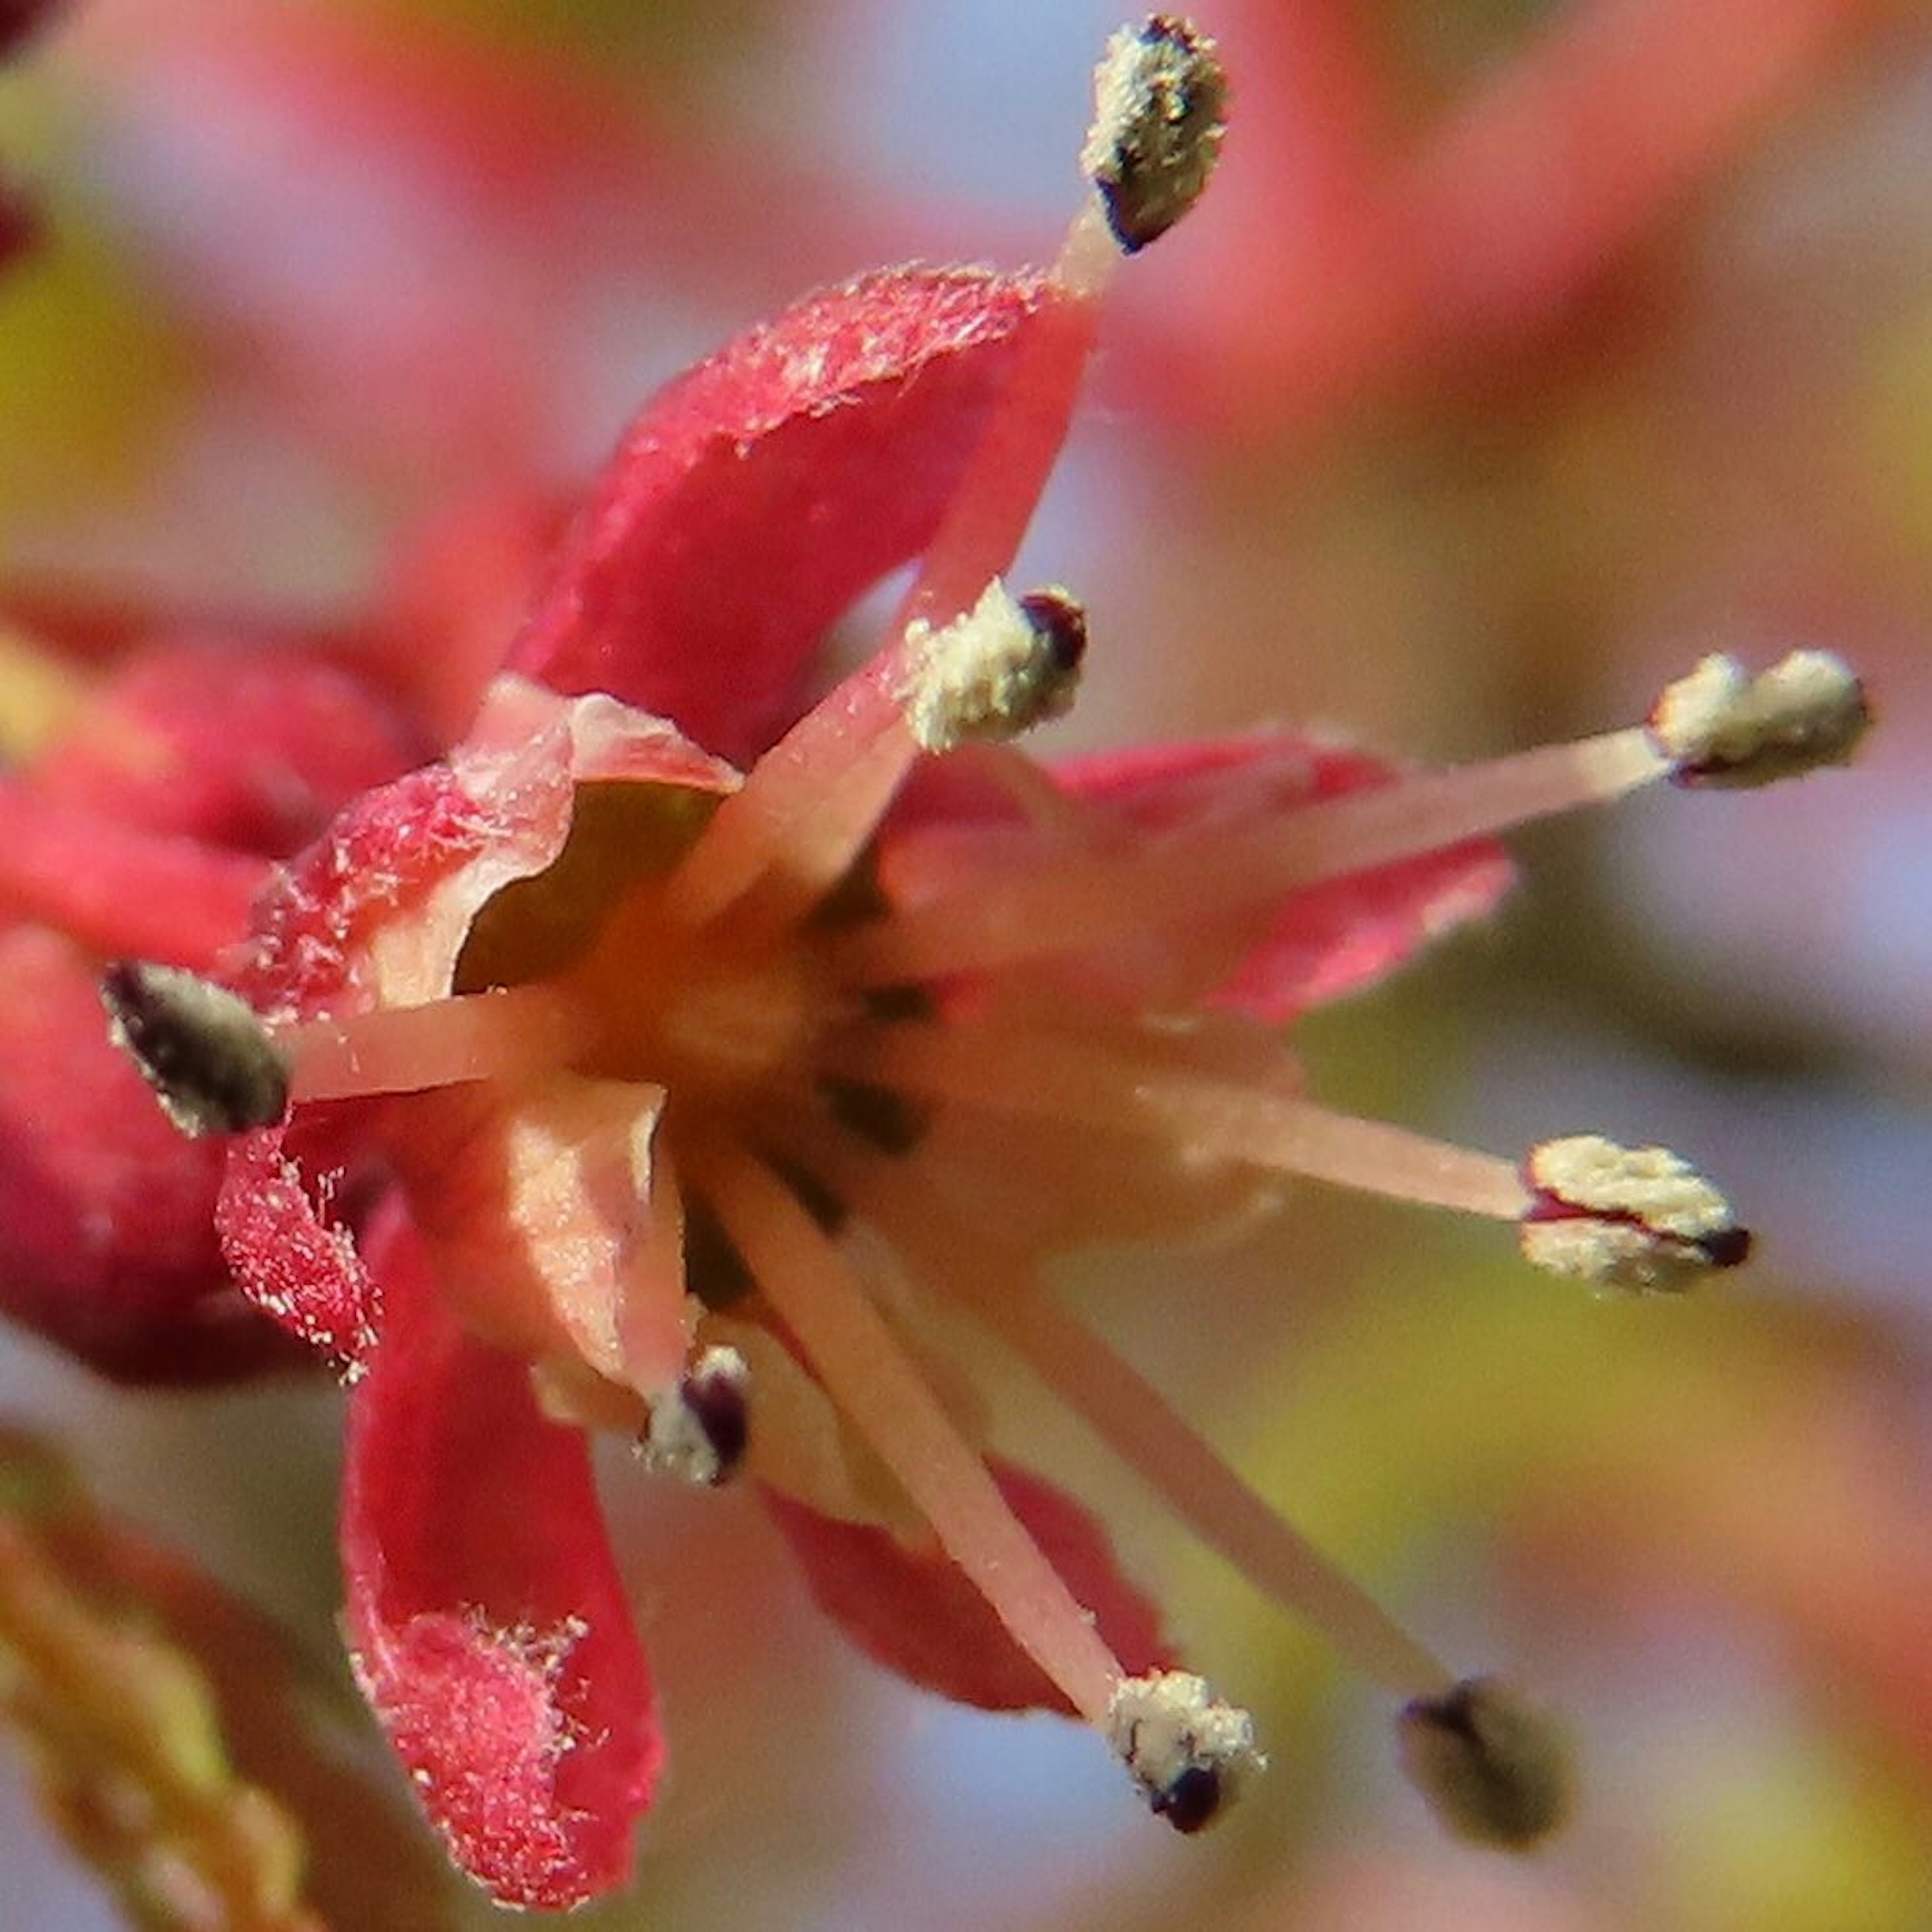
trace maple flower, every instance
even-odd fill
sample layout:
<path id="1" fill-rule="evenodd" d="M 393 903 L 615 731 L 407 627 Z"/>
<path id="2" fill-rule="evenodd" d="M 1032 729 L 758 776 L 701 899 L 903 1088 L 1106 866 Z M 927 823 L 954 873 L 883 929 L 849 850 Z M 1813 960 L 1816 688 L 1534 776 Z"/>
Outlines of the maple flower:
<path id="1" fill-rule="evenodd" d="M 920 1684 L 988 1708 L 1062 1709 L 1103 1736 L 1156 1812 L 1184 1831 L 1207 1825 L 1262 1765 L 1248 1717 L 1176 1662 L 1096 1526 L 1054 1487 L 987 1456 L 973 1394 L 929 1338 L 928 1308 L 959 1308 L 1011 1345 L 1195 1529 L 1399 1699 L 1404 1762 L 1451 1828 L 1490 1843 L 1530 1843 L 1563 1813 L 1562 1754 L 1545 1720 L 1496 1679 L 1460 1677 L 1309 1545 L 1042 1282 L 1052 1256 L 1094 1240 L 1174 1238 L 1260 1210 L 1301 1177 L 1486 1216 L 1515 1229 L 1530 1260 L 1607 1287 L 1676 1290 L 1748 1247 L 1723 1196 L 1674 1154 L 1571 1135 L 1504 1160 L 1329 1112 L 1306 1097 L 1280 1028 L 1494 904 L 1510 876 L 1493 832 L 1658 782 L 1742 784 L 1844 758 L 1864 718 L 1855 680 L 1819 657 L 1760 679 L 1708 664 L 1632 728 L 1459 771 L 1423 773 L 1280 730 L 1042 766 L 1012 741 L 1070 702 L 1090 656 L 1085 614 L 1063 589 L 1014 592 L 1004 576 L 1066 427 L 1118 254 L 1150 243 L 1201 189 L 1219 140 L 1222 86 L 1208 42 L 1162 16 L 1110 48 L 1084 162 L 1094 189 L 1050 271 L 902 268 L 810 297 L 704 362 L 649 402 L 575 519 L 471 726 L 446 757 L 357 799 L 256 900 L 250 942 L 212 978 L 128 960 L 104 984 L 115 1032 L 179 1123 L 226 1144 L 217 1226 L 242 1292 L 346 1370 L 350 1416 L 342 1528 L 349 1639 L 362 1686 L 458 1862 L 503 1903 L 566 1906 L 620 1882 L 663 1757 L 647 1672 L 597 1511 L 587 1432 L 624 1432 L 653 1467 L 710 1484 L 742 1469 L 761 1485 L 820 1603 L 869 1653 Z M 824 629 L 870 583 L 913 557 L 919 572 L 878 653 L 802 715 L 797 686 Z"/>

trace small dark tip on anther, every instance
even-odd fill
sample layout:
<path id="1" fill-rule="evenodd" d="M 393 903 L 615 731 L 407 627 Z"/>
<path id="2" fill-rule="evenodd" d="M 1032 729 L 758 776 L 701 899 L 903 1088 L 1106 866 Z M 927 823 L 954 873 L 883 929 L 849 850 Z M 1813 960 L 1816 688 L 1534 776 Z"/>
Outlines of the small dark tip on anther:
<path id="1" fill-rule="evenodd" d="M 1048 588 L 1027 593 L 1017 599 L 1019 608 L 1036 633 L 1046 641 L 1056 671 L 1069 674 L 1078 668 L 1085 656 L 1088 633 L 1084 610 L 1079 602 L 1064 590 Z"/>
<path id="2" fill-rule="evenodd" d="M 1184 1835 L 1191 1835 L 1204 1828 L 1214 1820 L 1222 1808 L 1225 1786 L 1220 1769 L 1210 1765 L 1194 1765 L 1184 1768 L 1168 1786 L 1149 1793 L 1149 1803 L 1153 1812 Z"/>
<path id="3" fill-rule="evenodd" d="M 1712 1268 L 1727 1268 L 1741 1265 L 1750 1257 L 1754 1239 L 1750 1230 L 1742 1226 L 1732 1226 L 1701 1238 L 1696 1244 Z"/>
<path id="4" fill-rule="evenodd" d="M 709 1443 L 716 1460 L 716 1470 L 710 1480 L 715 1485 L 728 1480 L 742 1462 L 749 1441 L 749 1406 L 742 1362 L 732 1369 L 703 1363 L 684 1380 L 682 1399 Z"/>
<path id="5" fill-rule="evenodd" d="M 1124 254 L 1135 254 L 1178 221 L 1199 198 L 1214 169 L 1223 130 L 1227 83 L 1212 40 L 1180 16 L 1155 14 L 1138 29 L 1126 28 L 1114 37 L 1096 74 L 1096 119 L 1082 158 L 1117 243 Z"/>

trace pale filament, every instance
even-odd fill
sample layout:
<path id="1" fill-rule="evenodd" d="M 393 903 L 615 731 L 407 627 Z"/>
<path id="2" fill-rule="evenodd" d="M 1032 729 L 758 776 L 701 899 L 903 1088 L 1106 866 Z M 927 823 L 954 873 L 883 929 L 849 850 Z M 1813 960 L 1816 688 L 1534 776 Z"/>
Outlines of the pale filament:
<path id="1" fill-rule="evenodd" d="M 1534 820 L 1612 800 L 1668 776 L 1673 768 L 1640 727 L 1578 742 L 1545 747 L 1472 766 L 1419 775 L 1260 818 L 1249 825 L 1180 830 L 1106 853 L 1058 854 L 1021 871 L 1007 867 L 851 932 L 836 948 L 838 971 L 849 982 L 880 985 L 987 970 L 1048 954 L 1095 947 L 1157 924 L 1183 925 L 1265 904 L 1288 892 L 1438 850 Z"/>
<path id="2" fill-rule="evenodd" d="M 290 1062 L 291 1098 L 298 1102 L 420 1090 L 466 1082 L 520 1078 L 568 1064 L 583 1042 L 583 1026 L 578 1011 L 554 986 L 540 982 L 440 999 L 412 1007 L 380 1009 L 341 1019 L 320 1018 L 272 1027 L 270 1037 Z"/>
<path id="3" fill-rule="evenodd" d="M 852 866 L 921 751 L 908 726 L 899 693 L 908 628 L 918 622 L 939 627 L 970 609 L 991 580 L 1009 570 L 1064 442 L 1097 331 L 1100 302 L 1119 259 L 1097 196 L 1090 194 L 1069 230 L 1048 278 L 1054 298 L 1033 322 L 1011 376 L 952 495 L 946 516 L 887 629 L 887 642 L 873 658 L 796 724 L 720 806 L 669 882 L 665 904 L 670 918 L 689 926 L 716 920 L 755 890 L 756 901 L 734 914 L 734 926 L 752 936 L 780 932 L 804 914 Z"/>
<path id="4" fill-rule="evenodd" d="M 687 1160 L 687 1185 L 711 1204 L 767 1299 L 793 1332 L 832 1399 L 902 1483 L 944 1546 L 1024 1649 L 1090 1724 L 1103 1728 L 1123 1670 L 1088 1616 L 1009 1507 L 982 1462 L 955 1426 L 879 1313 L 848 1262 L 781 1181 L 761 1164 L 736 1150 L 719 1145 Z"/>
<path id="5" fill-rule="evenodd" d="M 998 1113 L 1048 1119 L 1065 1125 L 1138 1133 L 1171 1141 L 1178 1154 L 1289 1174 L 1392 1198 L 1516 1222 L 1532 1202 L 1516 1163 L 1379 1123 L 1345 1116 L 1268 1088 L 1198 1075 L 998 1022 L 964 1020 L 943 1025 L 916 1024 L 848 1028 L 826 1037 L 818 1049 L 823 1068 L 848 1078 Z"/>
<path id="6" fill-rule="evenodd" d="M 1038 1284 L 1031 1263 L 977 1222 L 970 1226 L 921 1178 L 880 1158 L 824 1149 L 812 1165 L 825 1180 L 848 1193 L 912 1264 L 916 1276 L 956 1300 L 1009 1345 L 1186 1524 L 1276 1603 L 1318 1630 L 1362 1672 L 1402 1698 L 1438 1694 L 1454 1682 L 1454 1672 L 1244 1481 L 1136 1370 Z"/>

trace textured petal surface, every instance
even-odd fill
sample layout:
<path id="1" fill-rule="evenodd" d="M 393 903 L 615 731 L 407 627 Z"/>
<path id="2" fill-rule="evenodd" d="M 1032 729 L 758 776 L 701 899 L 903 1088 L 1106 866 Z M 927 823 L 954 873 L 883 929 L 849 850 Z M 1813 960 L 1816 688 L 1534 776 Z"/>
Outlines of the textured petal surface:
<path id="1" fill-rule="evenodd" d="M 604 1534 L 583 1436 L 542 1418 L 524 1364 L 465 1337 L 445 1310 L 422 1246 L 398 1214 L 376 1230 L 368 1252 L 386 1301 L 382 1340 L 352 1397 L 342 1526 L 350 1642 L 362 1688 L 457 1862 L 502 1904 L 553 1910 L 579 1904 L 623 1882 L 631 1868 L 632 1822 L 650 1801 L 662 1757 L 649 1676 Z"/>
<path id="2" fill-rule="evenodd" d="M 1011 794 L 970 771 L 934 770 L 909 789 L 889 827 L 880 859 L 881 880 L 895 900 L 927 898 L 964 877 L 1085 847 L 1102 852 L 1133 836 L 1288 823 L 1298 807 L 1400 778 L 1401 766 L 1354 748 L 1292 733 L 1270 731 L 1219 740 L 1144 746 L 1062 762 L 1050 772 L 1056 788 L 1023 814 Z M 1501 845 L 1486 839 L 1456 844 L 1412 860 L 1373 866 L 1221 920 L 1193 920 L 1178 931 L 1150 922 L 1133 947 L 1116 946 L 1082 964 L 1082 980 L 1102 995 L 1160 1007 L 1205 1004 L 1280 1024 L 1314 1006 L 1373 984 L 1431 940 L 1492 909 L 1512 881 L 1513 866 Z"/>
<path id="3" fill-rule="evenodd" d="M 565 692 L 602 690 L 673 719 L 698 742 L 742 765 L 790 722 L 802 670 L 828 625 L 872 581 L 920 552 L 930 538 L 1009 376 L 1028 322 L 1050 298 L 1042 279 L 970 270 L 903 270 L 874 274 L 810 298 L 738 340 L 660 392 L 638 418 L 577 522 L 511 659 L 511 667 Z"/>
<path id="4" fill-rule="evenodd" d="M 359 1367 L 374 1345 L 380 1306 L 379 1296 L 348 1232 L 307 1189 L 297 1166 L 284 1152 L 285 1129 L 280 1126 L 242 1136 L 231 1143 L 214 1216 L 223 1254 L 237 1283 L 253 1304 L 300 1339 L 352 1370 Z"/>
<path id="5" fill-rule="evenodd" d="M 35 928 L 0 934 L 0 1000 L 10 1014 L 32 1016 L 32 1025 L 0 1028 L 0 1300 L 7 1313 L 109 1375 L 143 1382 L 194 1380 L 247 1370 L 285 1354 L 281 1337 L 249 1308 L 230 1281 L 214 1237 L 212 1212 L 222 1155 L 218 1144 L 188 1142 L 166 1121 L 130 1064 L 107 1044 L 94 963 L 63 938 Z"/>
<path id="6" fill-rule="evenodd" d="M 833 1520 L 768 1490 L 766 1503 L 790 1543 L 819 1604 L 869 1657 L 917 1685 L 958 1702 L 990 1709 L 1071 1711 L 1065 1698 L 1016 1644 L 963 1574 L 934 1543 L 910 1549 L 884 1528 Z M 1100 1631 L 1129 1672 L 1136 1674 L 1172 1661 L 1154 1605 L 1121 1576 L 1105 1534 L 1082 1507 L 1038 1477 L 1008 1464 L 988 1464 L 1009 1504 L 1081 1603 L 1093 1612 Z"/>

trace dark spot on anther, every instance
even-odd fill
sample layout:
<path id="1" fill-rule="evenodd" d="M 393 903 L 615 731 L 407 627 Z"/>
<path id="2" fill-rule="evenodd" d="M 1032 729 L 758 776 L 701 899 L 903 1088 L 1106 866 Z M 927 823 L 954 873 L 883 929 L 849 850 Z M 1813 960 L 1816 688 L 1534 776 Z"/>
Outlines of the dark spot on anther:
<path id="1" fill-rule="evenodd" d="M 1207 1765 L 1195 1765 L 1184 1769 L 1168 1786 L 1149 1793 L 1150 1809 L 1182 1834 L 1192 1834 L 1208 1826 L 1220 1813 L 1224 1795 L 1223 1780 L 1218 1768 Z"/>
<path id="2" fill-rule="evenodd" d="M 1017 604 L 1036 634 L 1046 640 L 1056 672 L 1069 674 L 1078 668 L 1085 654 L 1088 642 L 1088 628 L 1084 607 L 1068 593 L 1054 588 L 1030 592 L 1019 598 Z"/>
<path id="3" fill-rule="evenodd" d="M 716 1457 L 717 1471 L 710 1480 L 721 1484 L 734 1474 L 743 1460 L 749 1440 L 749 1407 L 743 1375 L 701 1368 L 684 1378 L 680 1390 L 682 1402 L 703 1432 Z"/>
<path id="4" fill-rule="evenodd" d="M 1133 254 L 1165 232 L 1188 211 L 1204 188 L 1218 152 L 1226 97 L 1226 79 L 1211 40 L 1179 16 L 1151 15 L 1137 34 L 1117 36 L 1101 71 L 1100 121 L 1083 157 L 1115 239 L 1124 254 Z"/>
<path id="5" fill-rule="evenodd" d="M 1448 1829 L 1466 1840 L 1502 1849 L 1522 1850 L 1542 1840 L 1561 1824 L 1568 1809 L 1570 1780 L 1563 1742 L 1548 1720 L 1495 1678 L 1478 1677 L 1463 1680 L 1438 1695 L 1414 1699 L 1402 1708 L 1396 1729 L 1405 1769 Z"/>
<path id="6" fill-rule="evenodd" d="M 100 988 L 112 1042 L 130 1056 L 173 1123 L 190 1136 L 236 1133 L 273 1124 L 286 1113 L 289 1070 L 256 1014 L 235 994 L 188 970 L 146 962 L 124 960 L 110 964 L 103 974 Z"/>
<path id="7" fill-rule="evenodd" d="M 1713 1268 L 1727 1268 L 1742 1264 L 1750 1256 L 1753 1238 L 1749 1229 L 1742 1226 L 1732 1226 L 1702 1238 L 1695 1244 Z"/>

